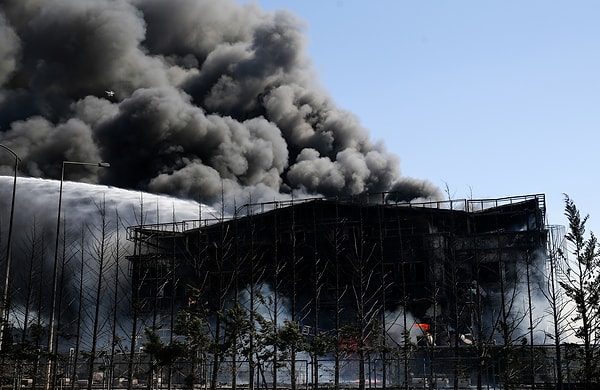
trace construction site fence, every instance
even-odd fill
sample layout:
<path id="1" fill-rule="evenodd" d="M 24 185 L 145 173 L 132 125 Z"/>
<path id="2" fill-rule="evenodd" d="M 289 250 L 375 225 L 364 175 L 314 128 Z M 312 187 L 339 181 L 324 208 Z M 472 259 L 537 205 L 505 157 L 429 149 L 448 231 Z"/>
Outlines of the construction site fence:
<path id="1" fill-rule="evenodd" d="M 531 355 L 525 353 L 511 357 L 510 362 L 494 357 L 483 359 L 472 356 L 454 356 L 452 351 L 435 355 L 429 350 L 414 351 L 408 359 L 400 356 L 372 357 L 363 360 L 363 370 L 359 369 L 362 361 L 352 356 L 337 361 L 331 358 L 320 358 L 315 362 L 308 357 L 304 359 L 278 361 L 276 371 L 272 362 L 261 361 L 225 360 L 218 364 L 216 376 L 213 376 L 214 363 L 210 358 L 200 359 L 194 364 L 182 358 L 169 365 L 158 366 L 151 356 L 142 352 L 133 354 L 118 354 L 113 357 L 106 355 L 94 360 L 91 386 L 89 386 L 90 360 L 82 356 L 76 361 L 72 355 L 60 356 L 53 367 L 50 381 L 47 386 L 47 362 L 42 356 L 34 361 L 15 360 L 4 356 L 1 363 L 1 381 L 3 389 L 38 389 L 42 388 L 63 389 L 157 389 L 187 388 L 202 389 L 212 388 L 216 378 L 216 387 L 226 389 L 233 388 L 292 388 L 292 378 L 295 378 L 295 389 L 358 388 L 361 383 L 360 371 L 365 372 L 362 379 L 365 389 L 383 389 L 454 388 L 467 389 L 478 388 L 487 389 L 556 388 L 557 376 L 553 359 L 548 356 L 531 359 Z M 575 365 L 566 365 L 563 374 L 564 382 L 572 389 L 577 389 Z"/>

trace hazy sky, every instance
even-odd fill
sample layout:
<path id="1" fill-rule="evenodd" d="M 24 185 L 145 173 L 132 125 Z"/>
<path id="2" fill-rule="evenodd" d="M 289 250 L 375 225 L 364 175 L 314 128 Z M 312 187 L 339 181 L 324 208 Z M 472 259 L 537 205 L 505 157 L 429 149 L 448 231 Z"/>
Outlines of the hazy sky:
<path id="1" fill-rule="evenodd" d="M 429 180 L 443 189 L 447 184 L 454 198 L 480 198 L 545 193 L 548 209 L 548 223 L 565 225 L 563 192 L 572 197 L 583 214 L 590 214 L 589 229 L 600 233 L 600 208 L 596 201 L 599 180 L 596 171 L 600 161 L 600 148 L 597 134 L 600 127 L 600 3 L 595 1 L 504 1 L 306 0 L 256 0 L 262 9 L 287 9 L 305 21 L 309 52 L 322 84 L 339 106 L 355 114 L 370 132 L 372 139 L 381 140 L 400 158 L 403 175 Z"/>

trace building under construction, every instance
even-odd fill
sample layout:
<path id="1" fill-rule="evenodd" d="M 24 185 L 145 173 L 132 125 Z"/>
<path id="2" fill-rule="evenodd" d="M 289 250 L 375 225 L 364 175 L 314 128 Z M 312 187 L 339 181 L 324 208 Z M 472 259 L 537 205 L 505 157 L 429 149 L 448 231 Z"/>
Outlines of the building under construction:
<path id="1" fill-rule="evenodd" d="M 226 352 L 205 352 L 193 371 L 199 383 L 218 382 L 256 385 L 262 382 L 277 385 L 358 383 L 359 387 L 414 386 L 465 386 L 478 383 L 540 383 L 551 379 L 552 373 L 534 368 L 533 357 L 545 352 L 535 328 L 533 304 L 543 286 L 546 258 L 545 197 L 541 194 L 493 199 L 411 203 L 396 203 L 390 193 L 346 199 L 314 199 L 246 205 L 237 209 L 233 215 L 129 228 L 129 238 L 135 243 L 135 253 L 129 257 L 136 312 L 140 322 L 164 329 L 176 329 L 177 313 L 184 312 L 204 317 L 208 336 Z M 298 333 L 284 342 L 278 330 L 291 328 Z M 253 330 L 236 333 L 238 325 L 247 320 Z M 277 342 L 268 342 L 267 328 L 278 335 Z M 505 346 L 514 346 L 514 356 L 507 357 Z M 170 340 L 183 336 L 171 333 Z"/>

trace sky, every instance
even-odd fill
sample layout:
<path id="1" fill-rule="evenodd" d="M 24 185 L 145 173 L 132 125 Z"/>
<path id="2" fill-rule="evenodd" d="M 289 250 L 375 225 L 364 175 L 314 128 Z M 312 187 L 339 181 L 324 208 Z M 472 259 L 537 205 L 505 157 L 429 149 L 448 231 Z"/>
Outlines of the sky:
<path id="1" fill-rule="evenodd" d="M 595 201 L 600 182 L 595 170 L 600 166 L 598 131 L 600 127 L 600 3 L 593 1 L 432 1 L 378 0 L 369 2 L 356 0 L 254 0 L 264 10 L 289 10 L 303 21 L 308 43 L 307 49 L 320 83 L 339 107 L 357 116 L 374 141 L 383 141 L 388 150 L 399 156 L 402 175 L 431 181 L 455 198 L 488 198 L 541 193 L 546 195 L 548 224 L 567 225 L 564 215 L 564 193 L 573 199 L 583 215 L 589 214 L 588 231 L 600 232 L 600 205 Z"/>

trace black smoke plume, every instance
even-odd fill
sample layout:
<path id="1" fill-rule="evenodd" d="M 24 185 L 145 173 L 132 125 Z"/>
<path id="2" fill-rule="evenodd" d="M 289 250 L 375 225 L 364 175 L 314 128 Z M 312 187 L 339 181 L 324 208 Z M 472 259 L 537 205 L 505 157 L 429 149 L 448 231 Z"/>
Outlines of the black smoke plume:
<path id="1" fill-rule="evenodd" d="M 71 179 L 213 202 L 226 194 L 252 194 L 253 200 L 271 200 L 280 194 L 351 195 L 397 189 L 400 177 L 397 157 L 387 152 L 381 143 L 373 143 L 355 116 L 337 107 L 315 81 L 316 75 L 306 54 L 302 22 L 287 11 L 265 12 L 252 4 L 242 5 L 230 0 L 3 0 L 0 5 L 0 143 L 12 148 L 21 158 L 21 175 L 59 179 L 62 161 L 109 161 L 112 169 L 69 170 Z M 437 197 L 440 192 L 427 183 L 411 184 L 408 190 L 400 190 L 402 199 Z M 0 154 L 0 174 L 12 174 L 12 156 Z"/>
<path id="2" fill-rule="evenodd" d="M 59 184 L 46 179 L 60 179 L 62 161 L 110 162 L 111 169 L 72 165 L 65 171 L 65 180 L 106 186 L 66 182 L 63 193 L 63 250 L 68 261 L 60 273 L 63 323 L 80 316 L 75 306 L 69 306 L 81 292 L 79 273 L 86 266 L 85 291 L 94 291 L 97 274 L 92 253 L 94 227 L 100 224 L 98 204 L 105 204 L 110 217 L 110 236 L 115 247 L 125 234 L 122 227 L 141 223 L 141 202 L 154 209 L 148 195 L 140 202 L 140 192 L 160 193 L 210 204 L 224 201 L 228 204 L 267 201 L 293 196 L 322 195 L 341 196 L 392 190 L 398 191 L 395 201 L 437 197 L 440 192 L 427 182 L 400 177 L 398 158 L 386 151 L 382 143 L 373 143 L 355 116 L 336 107 L 316 81 L 317 77 L 306 54 L 302 22 L 286 11 L 266 13 L 253 4 L 243 5 L 227 0 L 0 0 L 0 142 L 21 157 L 17 190 L 11 297 L 11 322 L 22 325 L 29 292 L 35 290 L 26 282 L 35 274 L 40 298 L 37 316 L 46 321 L 49 314 Z M 0 252 L 5 253 L 14 164 L 13 157 L 0 149 L 0 175 L 10 176 L 0 179 Z M 161 196 L 156 199 L 155 218 L 142 219 L 147 223 L 197 218 L 200 205 Z M 78 248 L 78 233 L 90 241 Z M 109 306 L 113 298 L 109 291 L 102 301 Z M 93 302 L 92 296 L 84 296 L 83 302 Z M 115 262 L 109 268 L 117 275 Z"/>

